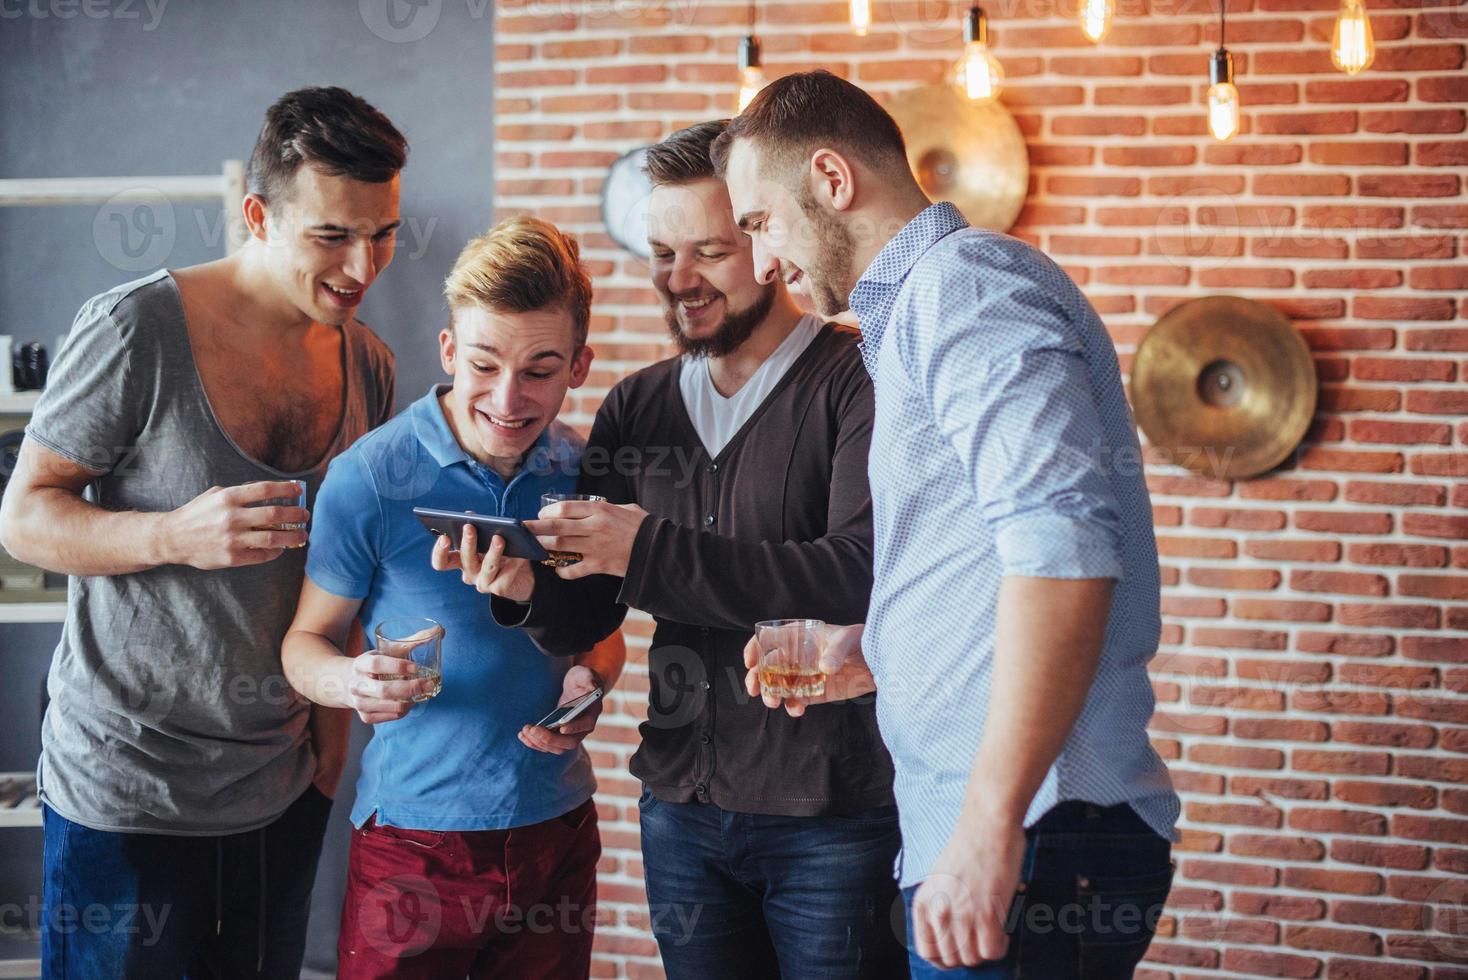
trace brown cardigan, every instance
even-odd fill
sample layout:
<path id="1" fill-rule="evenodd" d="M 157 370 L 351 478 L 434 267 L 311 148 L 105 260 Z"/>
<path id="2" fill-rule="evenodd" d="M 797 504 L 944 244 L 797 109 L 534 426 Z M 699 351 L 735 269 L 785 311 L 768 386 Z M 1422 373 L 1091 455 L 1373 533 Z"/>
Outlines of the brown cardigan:
<path id="1" fill-rule="evenodd" d="M 657 620 L 649 658 L 650 710 L 631 769 L 659 799 L 674 802 L 705 801 L 733 811 L 786 815 L 848 814 L 892 802 L 892 764 L 877 730 L 873 698 L 814 706 L 799 720 L 769 709 L 745 692 L 742 651 L 758 619 L 809 617 L 843 625 L 864 620 L 872 582 L 872 525 L 866 466 L 874 407 L 871 384 L 860 357 L 854 332 L 828 324 L 719 455 L 710 460 L 686 413 L 679 386 L 680 359 L 663 360 L 625 379 L 610 393 L 598 414 L 582 464 L 581 489 L 619 503 L 635 502 L 649 513 L 636 538 L 625 580 L 600 575 L 571 584 L 538 570 L 536 593 L 528 606 L 495 600 L 495 613 L 503 625 L 523 625 L 545 652 L 564 656 L 588 648 L 618 625 L 628 605 L 644 610 Z"/>

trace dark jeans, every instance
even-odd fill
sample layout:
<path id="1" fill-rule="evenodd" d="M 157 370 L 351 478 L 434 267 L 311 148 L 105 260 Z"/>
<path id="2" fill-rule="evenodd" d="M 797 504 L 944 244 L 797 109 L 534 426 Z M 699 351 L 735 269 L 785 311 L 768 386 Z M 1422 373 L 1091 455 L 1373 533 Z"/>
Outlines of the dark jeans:
<path id="1" fill-rule="evenodd" d="M 172 980 L 176 978 L 297 978 L 304 954 L 310 897 L 331 801 L 311 786 L 277 820 L 260 830 L 225 836 L 185 836 L 97 831 L 68 820 L 44 807 L 44 898 L 42 940 L 43 975 L 50 980 Z"/>
<path id="2" fill-rule="evenodd" d="M 1072 801 L 1057 805 L 1027 831 L 1028 842 L 1021 875 L 1025 888 L 1012 905 L 1006 930 L 1011 938 L 1005 958 L 972 968 L 943 969 L 921 959 L 914 948 L 910 954 L 913 979 L 942 978 L 970 980 L 1016 980 L 1021 977 L 1051 980 L 1127 980 L 1151 942 L 1172 879 L 1171 846 L 1124 804 L 1107 807 Z M 916 886 L 904 889 L 909 928 Z"/>
<path id="3" fill-rule="evenodd" d="M 729 812 L 710 804 L 661 802 L 645 790 L 639 803 L 646 885 L 654 931 L 668 980 L 770 980 L 781 976 L 803 980 L 898 980 L 907 976 L 906 956 L 893 926 L 899 898 L 892 871 L 900 840 L 895 806 L 886 806 L 849 816 L 785 817 Z"/>

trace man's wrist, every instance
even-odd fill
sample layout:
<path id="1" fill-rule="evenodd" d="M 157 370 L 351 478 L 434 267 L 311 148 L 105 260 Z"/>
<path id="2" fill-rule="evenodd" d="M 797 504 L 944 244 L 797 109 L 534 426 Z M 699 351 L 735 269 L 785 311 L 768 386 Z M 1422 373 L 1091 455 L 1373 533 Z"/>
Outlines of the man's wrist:
<path id="1" fill-rule="evenodd" d="M 183 563 L 174 556 L 172 543 L 170 513 L 165 512 L 138 515 L 144 518 L 143 534 L 146 542 L 145 553 L 149 564 L 155 567 L 165 565 Z"/>

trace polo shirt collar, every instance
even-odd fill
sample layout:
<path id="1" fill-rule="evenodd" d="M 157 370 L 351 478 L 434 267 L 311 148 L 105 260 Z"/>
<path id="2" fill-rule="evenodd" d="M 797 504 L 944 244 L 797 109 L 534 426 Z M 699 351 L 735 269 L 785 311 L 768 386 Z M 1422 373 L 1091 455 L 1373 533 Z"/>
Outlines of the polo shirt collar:
<path id="1" fill-rule="evenodd" d="M 437 384 L 432 386 L 426 396 L 414 402 L 408 410 L 412 418 L 414 434 L 430 455 L 442 467 L 447 467 L 460 462 L 480 466 L 460 445 L 449 425 L 439 398 L 451 389 L 453 385 Z M 525 465 L 521 472 L 539 476 L 549 474 L 576 459 L 574 444 L 559 428 L 553 420 L 544 429 L 527 454 Z"/>

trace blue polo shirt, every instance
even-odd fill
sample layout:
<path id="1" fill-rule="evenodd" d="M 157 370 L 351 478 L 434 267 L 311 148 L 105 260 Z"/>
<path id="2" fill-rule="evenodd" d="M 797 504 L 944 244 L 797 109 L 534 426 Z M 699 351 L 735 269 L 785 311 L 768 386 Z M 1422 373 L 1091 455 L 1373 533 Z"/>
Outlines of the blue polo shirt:
<path id="1" fill-rule="evenodd" d="M 555 421 L 543 432 L 519 473 L 509 483 L 467 455 L 454 438 L 437 398 L 449 386 L 438 386 L 386 424 L 361 438 L 331 463 L 312 510 L 306 574 L 316 585 L 336 595 L 362 600 L 359 616 L 369 640 L 377 623 L 396 616 L 430 617 L 445 626 L 441 694 L 414 707 L 403 719 L 376 725 L 362 761 L 352 821 L 359 828 L 375 811 L 378 824 L 441 831 L 494 830 L 530 825 L 562 814 L 591 798 L 596 783 L 584 749 L 560 756 L 533 751 L 517 741 L 517 732 L 556 706 L 571 659 L 544 656 L 522 631 L 498 627 L 491 616 L 489 598 L 463 583 L 458 572 L 437 572 L 429 564 L 434 538 L 411 513 L 418 506 L 531 519 L 539 512 L 542 493 L 574 490 L 583 440 L 569 427 Z"/>

